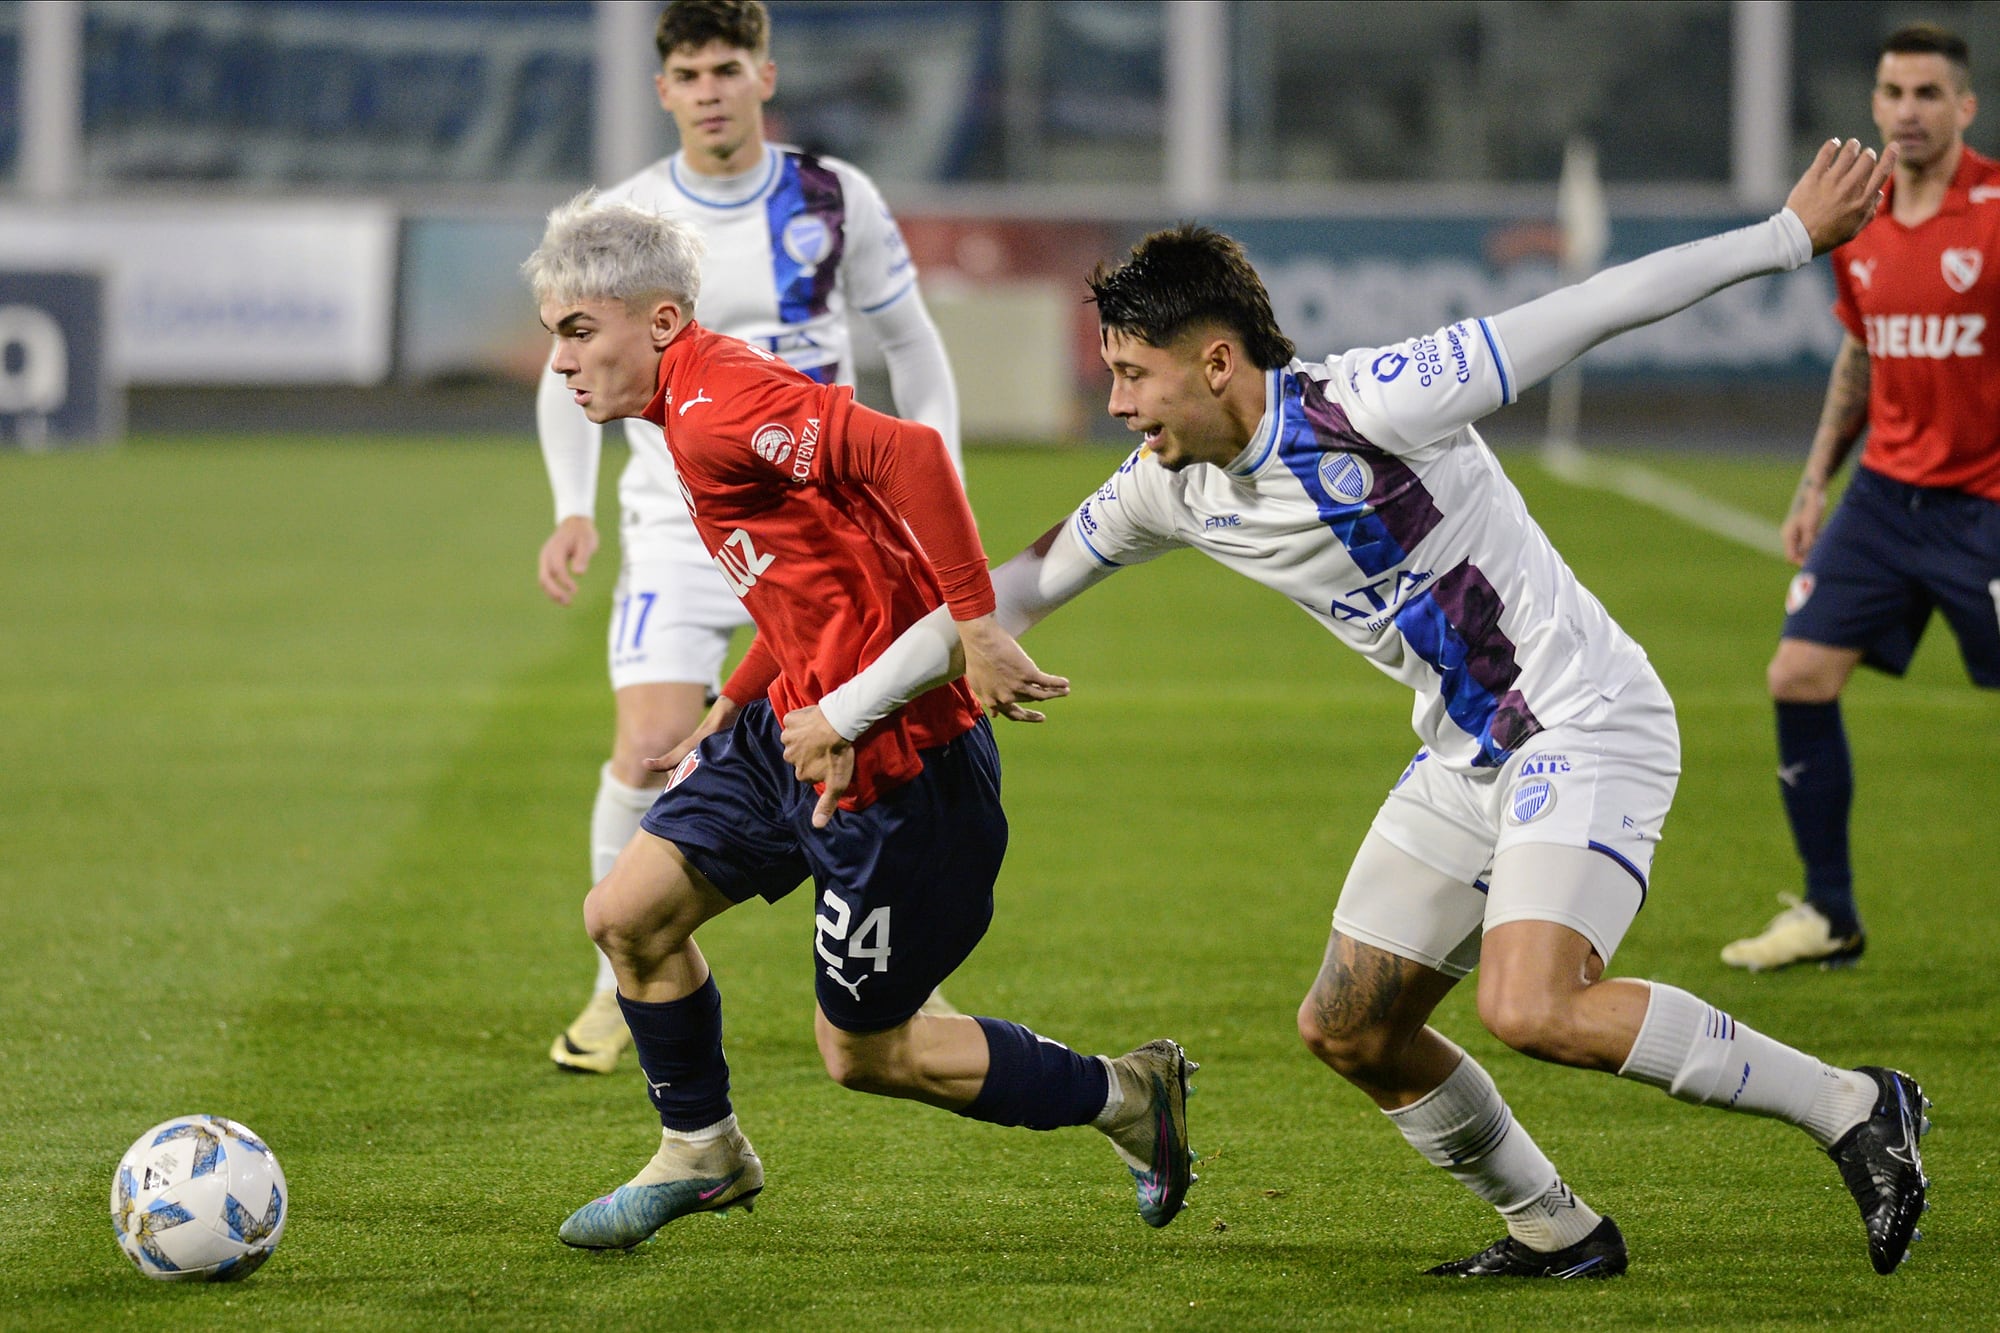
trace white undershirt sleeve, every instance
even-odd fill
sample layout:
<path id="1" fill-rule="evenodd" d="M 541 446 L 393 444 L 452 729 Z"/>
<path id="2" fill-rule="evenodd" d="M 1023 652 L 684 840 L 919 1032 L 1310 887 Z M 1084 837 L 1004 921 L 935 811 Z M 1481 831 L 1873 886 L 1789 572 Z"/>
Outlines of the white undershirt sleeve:
<path id="1" fill-rule="evenodd" d="M 963 476 L 958 400 L 951 366 L 941 337 L 917 289 L 912 287 L 908 293 L 876 313 L 865 315 L 886 359 L 897 416 L 929 426 L 940 434 L 958 472 Z"/>
<path id="2" fill-rule="evenodd" d="M 602 428 L 589 420 L 571 396 L 561 376 L 546 367 L 537 385 L 536 414 L 539 440 L 554 498 L 556 523 L 573 516 L 593 518 L 602 441 Z"/>
<path id="3" fill-rule="evenodd" d="M 1665 318 L 1723 288 L 1752 277 L 1795 270 L 1813 258 L 1810 238 L 1798 216 L 1785 208 L 1764 222 L 1654 253 L 1604 271 L 1587 280 L 1509 310 L 1486 321 L 1502 344 L 1516 377 L 1515 393 L 1544 379 L 1601 342 L 1627 330 Z"/>
<path id="4" fill-rule="evenodd" d="M 821 712 L 840 735 L 851 741 L 888 715 L 929 690 L 954 679 L 962 670 L 959 638 L 948 607 L 940 607 L 910 627 L 869 666 L 819 700 Z M 1044 555 L 1031 546 L 992 572 L 991 578 L 996 598 L 995 614 L 1002 628 L 1017 637 L 1068 601 L 1116 571 L 1090 558 L 1081 548 L 1067 520 L 1056 531 Z"/>

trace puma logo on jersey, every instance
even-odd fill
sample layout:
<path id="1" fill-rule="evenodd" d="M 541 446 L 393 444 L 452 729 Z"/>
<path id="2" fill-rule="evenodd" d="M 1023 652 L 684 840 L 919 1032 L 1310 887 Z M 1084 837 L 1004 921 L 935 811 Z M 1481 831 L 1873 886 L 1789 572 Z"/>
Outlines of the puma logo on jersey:
<path id="1" fill-rule="evenodd" d="M 1976 357 L 1984 354 L 1983 333 L 1987 322 L 1985 316 L 1976 314 L 1953 315 L 1872 315 L 1864 317 L 1868 355 L 1890 359 Z"/>
<path id="2" fill-rule="evenodd" d="M 745 529 L 737 528 L 716 551 L 713 557 L 734 594 L 742 598 L 756 584 L 759 578 L 774 562 L 776 556 L 757 552 L 752 536 Z"/>
<path id="3" fill-rule="evenodd" d="M 701 403 L 715 401 L 705 395 L 705 389 L 698 387 L 695 397 L 679 405 L 677 415 L 684 416 L 693 407 Z"/>
<path id="4" fill-rule="evenodd" d="M 1850 259 L 1847 270 L 1857 284 L 1864 289 L 1872 288 L 1872 277 L 1878 260 L 1872 259 Z"/>
<path id="5" fill-rule="evenodd" d="M 1982 185 L 1971 188 L 1968 195 L 1969 201 L 1976 204 L 1990 201 L 1994 199 L 2000 199 L 2000 186 Z"/>

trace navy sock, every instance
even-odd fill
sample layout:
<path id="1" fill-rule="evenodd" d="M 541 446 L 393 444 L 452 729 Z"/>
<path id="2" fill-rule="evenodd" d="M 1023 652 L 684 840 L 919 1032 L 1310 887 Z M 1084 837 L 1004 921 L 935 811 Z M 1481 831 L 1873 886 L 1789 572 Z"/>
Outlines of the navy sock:
<path id="1" fill-rule="evenodd" d="M 977 1018 L 989 1047 L 989 1070 L 979 1095 L 959 1115 L 992 1123 L 1041 1130 L 1090 1123 L 1104 1109 L 1108 1096 L 1108 1073 L 1102 1061 L 1078 1053 L 1012 1022 L 986 1017 Z"/>
<path id="2" fill-rule="evenodd" d="M 1804 864 L 1807 901 L 1828 918 L 1834 936 L 1850 936 L 1861 929 L 1853 896 L 1848 831 L 1853 789 L 1851 758 L 1837 701 L 1826 703 L 1776 703 L 1781 793 L 1797 849 Z"/>
<path id="3" fill-rule="evenodd" d="M 722 1048 L 722 1019 L 719 992 L 711 975 L 695 992 L 679 1000 L 662 1003 L 637 1002 L 619 994 L 618 1000 L 634 1039 L 635 1049 L 663 1127 L 683 1132 L 709 1127 L 730 1115 L 729 1072 Z"/>

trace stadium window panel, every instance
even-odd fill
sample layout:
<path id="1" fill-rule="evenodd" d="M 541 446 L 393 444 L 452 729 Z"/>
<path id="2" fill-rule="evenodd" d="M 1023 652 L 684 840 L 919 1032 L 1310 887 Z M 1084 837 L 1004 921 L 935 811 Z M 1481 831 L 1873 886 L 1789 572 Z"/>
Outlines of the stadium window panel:
<path id="1" fill-rule="evenodd" d="M 591 164 L 593 8 L 586 0 L 516 3 L 498 0 L 433 5 L 409 0 L 191 2 L 187 0 L 95 0 L 84 11 L 84 174 L 96 182 L 225 181 L 259 189 L 313 184 L 510 183 L 583 182 Z"/>
<path id="2" fill-rule="evenodd" d="M 13 182 L 18 171 L 20 110 L 20 0 L 4 0 L 0 5 L 0 181 Z"/>
<path id="3" fill-rule="evenodd" d="M 1545 181 L 1558 175 L 1564 143 L 1578 133 L 1597 140 L 1606 177 L 1725 182 L 1729 179 L 1730 7 L 1726 0 L 1657 0 L 1644 6 L 1600 0 L 1561 4 L 1494 3 L 1490 0 L 1437 0 L 1422 4 L 1349 4 L 1328 0 L 1249 0 L 1233 8 L 1232 117 L 1237 179 L 1247 182 Z"/>

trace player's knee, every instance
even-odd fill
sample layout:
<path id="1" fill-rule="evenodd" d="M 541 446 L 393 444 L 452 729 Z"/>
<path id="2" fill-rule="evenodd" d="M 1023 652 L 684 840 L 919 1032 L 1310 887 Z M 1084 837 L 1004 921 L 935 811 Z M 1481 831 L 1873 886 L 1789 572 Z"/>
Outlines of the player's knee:
<path id="1" fill-rule="evenodd" d="M 1315 986 L 1298 1008 L 1297 1027 L 1301 1039 L 1311 1054 L 1343 1077 L 1366 1080 L 1371 1075 L 1386 1071 L 1392 1063 L 1397 1045 L 1396 1036 L 1385 1024 L 1362 1022 L 1347 1008 L 1337 1003 L 1319 986 Z"/>
<path id="2" fill-rule="evenodd" d="M 626 951 L 626 946 L 631 933 L 617 911 L 611 895 L 605 891 L 604 883 L 600 883 L 587 894 L 584 903 L 584 923 L 586 932 L 595 944 L 609 955 L 615 956 Z"/>
<path id="3" fill-rule="evenodd" d="M 1561 998 L 1533 987 L 1481 984 L 1476 1001 L 1481 1022 L 1493 1036 L 1512 1049 L 1530 1057 L 1558 1063 L 1570 1063 L 1568 1008 Z"/>
<path id="4" fill-rule="evenodd" d="M 819 1033 L 818 1047 L 828 1076 L 838 1085 L 849 1090 L 883 1095 L 890 1094 L 903 1085 L 895 1070 L 870 1047 L 843 1040 L 837 1029 Z"/>
<path id="5" fill-rule="evenodd" d="M 1805 659 L 1781 646 L 1767 667 L 1767 688 L 1771 698 L 1778 703 L 1828 703 L 1838 698 L 1845 679 L 1845 673 Z"/>

